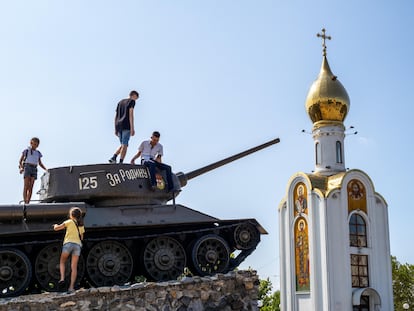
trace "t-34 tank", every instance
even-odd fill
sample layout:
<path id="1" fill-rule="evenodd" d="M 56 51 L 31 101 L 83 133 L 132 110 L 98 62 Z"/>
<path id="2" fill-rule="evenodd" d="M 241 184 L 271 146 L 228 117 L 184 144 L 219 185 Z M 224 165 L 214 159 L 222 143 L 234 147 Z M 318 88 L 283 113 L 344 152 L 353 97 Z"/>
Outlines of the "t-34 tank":
<path id="1" fill-rule="evenodd" d="M 157 281 L 172 280 L 183 274 L 187 267 L 195 275 L 209 275 L 231 271 L 253 252 L 260 240 L 260 235 L 267 233 L 255 219 L 243 219 L 221 220 L 176 203 L 175 197 L 190 179 L 269 146 L 278 143 L 278 138 L 187 174 L 181 173 L 172 174 L 175 191 L 168 192 L 165 172 L 157 172 L 157 190 L 151 190 L 148 169 L 142 165 L 118 164 L 102 164 L 60 167 L 51 169 L 41 177 L 40 202 L 33 204 L 0 205 L 0 297 L 14 296 L 39 290 L 56 291 L 59 278 L 59 262 L 63 233 L 53 232 L 52 225 L 66 220 L 70 207 L 77 206 L 83 210 L 86 232 L 78 268 L 78 282 L 84 285 L 100 286 L 121 285 L 135 280 L 137 276 L 145 275 L 148 279 Z M 69 263 L 67 263 L 67 278 L 69 279 Z"/>

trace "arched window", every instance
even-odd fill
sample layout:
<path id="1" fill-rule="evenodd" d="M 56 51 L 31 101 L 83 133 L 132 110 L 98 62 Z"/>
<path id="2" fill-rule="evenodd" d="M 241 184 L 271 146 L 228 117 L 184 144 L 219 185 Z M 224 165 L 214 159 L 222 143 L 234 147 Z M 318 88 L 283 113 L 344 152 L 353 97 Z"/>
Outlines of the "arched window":
<path id="1" fill-rule="evenodd" d="M 360 305 L 356 306 L 353 306 L 353 311 L 369 311 L 370 309 L 369 310 L 370 305 L 370 301 L 369 296 L 362 295 L 360 299 Z"/>
<path id="2" fill-rule="evenodd" d="M 351 217 L 349 222 L 350 242 L 350 246 L 357 247 L 367 247 L 367 239 L 366 224 L 364 218 L 360 215 L 356 213 L 354 213 Z"/>
<path id="3" fill-rule="evenodd" d="M 321 164 L 321 146 L 319 142 L 316 142 L 315 147 L 315 151 L 316 165 Z"/>
<path id="4" fill-rule="evenodd" d="M 342 156 L 342 146 L 340 141 L 336 141 L 336 162 L 339 163 L 343 163 Z"/>

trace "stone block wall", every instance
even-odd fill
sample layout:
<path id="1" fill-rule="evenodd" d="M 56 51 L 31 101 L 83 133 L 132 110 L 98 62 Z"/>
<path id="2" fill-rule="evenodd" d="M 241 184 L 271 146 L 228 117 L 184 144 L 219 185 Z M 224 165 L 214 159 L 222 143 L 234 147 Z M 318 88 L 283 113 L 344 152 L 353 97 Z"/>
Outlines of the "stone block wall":
<path id="1" fill-rule="evenodd" d="M 34 295 L 29 295 L 12 298 L 0 299 L 0 311 L 24 311 L 99 310 L 112 311 L 116 310 L 141 311 L 208 311 L 219 310 L 227 311 L 238 310 L 258 310 L 259 277 L 255 271 L 235 271 L 225 274 L 219 274 L 209 277 L 186 277 L 179 281 L 174 281 L 154 283 L 139 283 L 128 286 L 118 286 L 84 289 L 80 289 L 73 293 L 46 293 Z"/>

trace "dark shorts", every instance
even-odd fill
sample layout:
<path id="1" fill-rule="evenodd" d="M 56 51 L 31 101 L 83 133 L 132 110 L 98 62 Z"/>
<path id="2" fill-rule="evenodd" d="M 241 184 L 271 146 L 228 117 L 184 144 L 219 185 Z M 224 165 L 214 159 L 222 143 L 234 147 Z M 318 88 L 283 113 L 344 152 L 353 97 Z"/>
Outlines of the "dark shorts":
<path id="1" fill-rule="evenodd" d="M 34 179 L 37 179 L 37 166 L 33 165 L 25 164 L 24 167 L 24 178 L 29 177 L 34 177 Z"/>

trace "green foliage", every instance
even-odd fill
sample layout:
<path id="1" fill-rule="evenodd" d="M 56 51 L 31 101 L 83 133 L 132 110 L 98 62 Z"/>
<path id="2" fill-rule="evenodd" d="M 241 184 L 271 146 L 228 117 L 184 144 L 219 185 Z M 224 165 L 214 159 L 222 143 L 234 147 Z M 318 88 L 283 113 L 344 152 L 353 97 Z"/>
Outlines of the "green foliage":
<path id="1" fill-rule="evenodd" d="M 403 307 L 404 303 L 410 305 L 410 310 L 414 310 L 414 265 L 408 264 L 402 264 L 397 261 L 396 257 L 391 256 L 392 270 L 393 291 L 394 307 L 395 311 L 406 311 Z M 280 291 L 272 292 L 272 284 L 268 277 L 266 280 L 260 280 L 259 291 L 259 299 L 262 303 L 261 311 L 280 311 L 279 307 L 280 301 Z"/>
<path id="2" fill-rule="evenodd" d="M 393 289 L 394 303 L 394 307 L 395 311 L 404 311 L 403 306 L 404 303 L 409 303 L 410 309 L 414 307 L 414 296 L 413 298 L 414 290 L 414 265 L 406 264 L 402 264 L 397 261 L 396 257 L 391 256 L 392 268 Z"/>
<path id="3" fill-rule="evenodd" d="M 262 303 L 262 305 L 260 309 L 262 311 L 280 311 L 279 307 L 280 301 L 280 291 L 277 291 L 273 293 L 271 293 L 272 288 L 272 284 L 268 277 L 266 280 L 260 280 L 259 291 L 259 299 Z"/>
<path id="4" fill-rule="evenodd" d="M 186 277 L 192 277 L 194 276 L 190 269 L 187 267 L 185 267 L 182 274 L 176 278 L 178 279 L 176 280 L 180 281 Z"/>
<path id="5" fill-rule="evenodd" d="M 142 275 L 137 275 L 139 276 L 135 276 L 134 279 L 135 283 L 141 283 L 146 282 L 146 277 Z"/>

